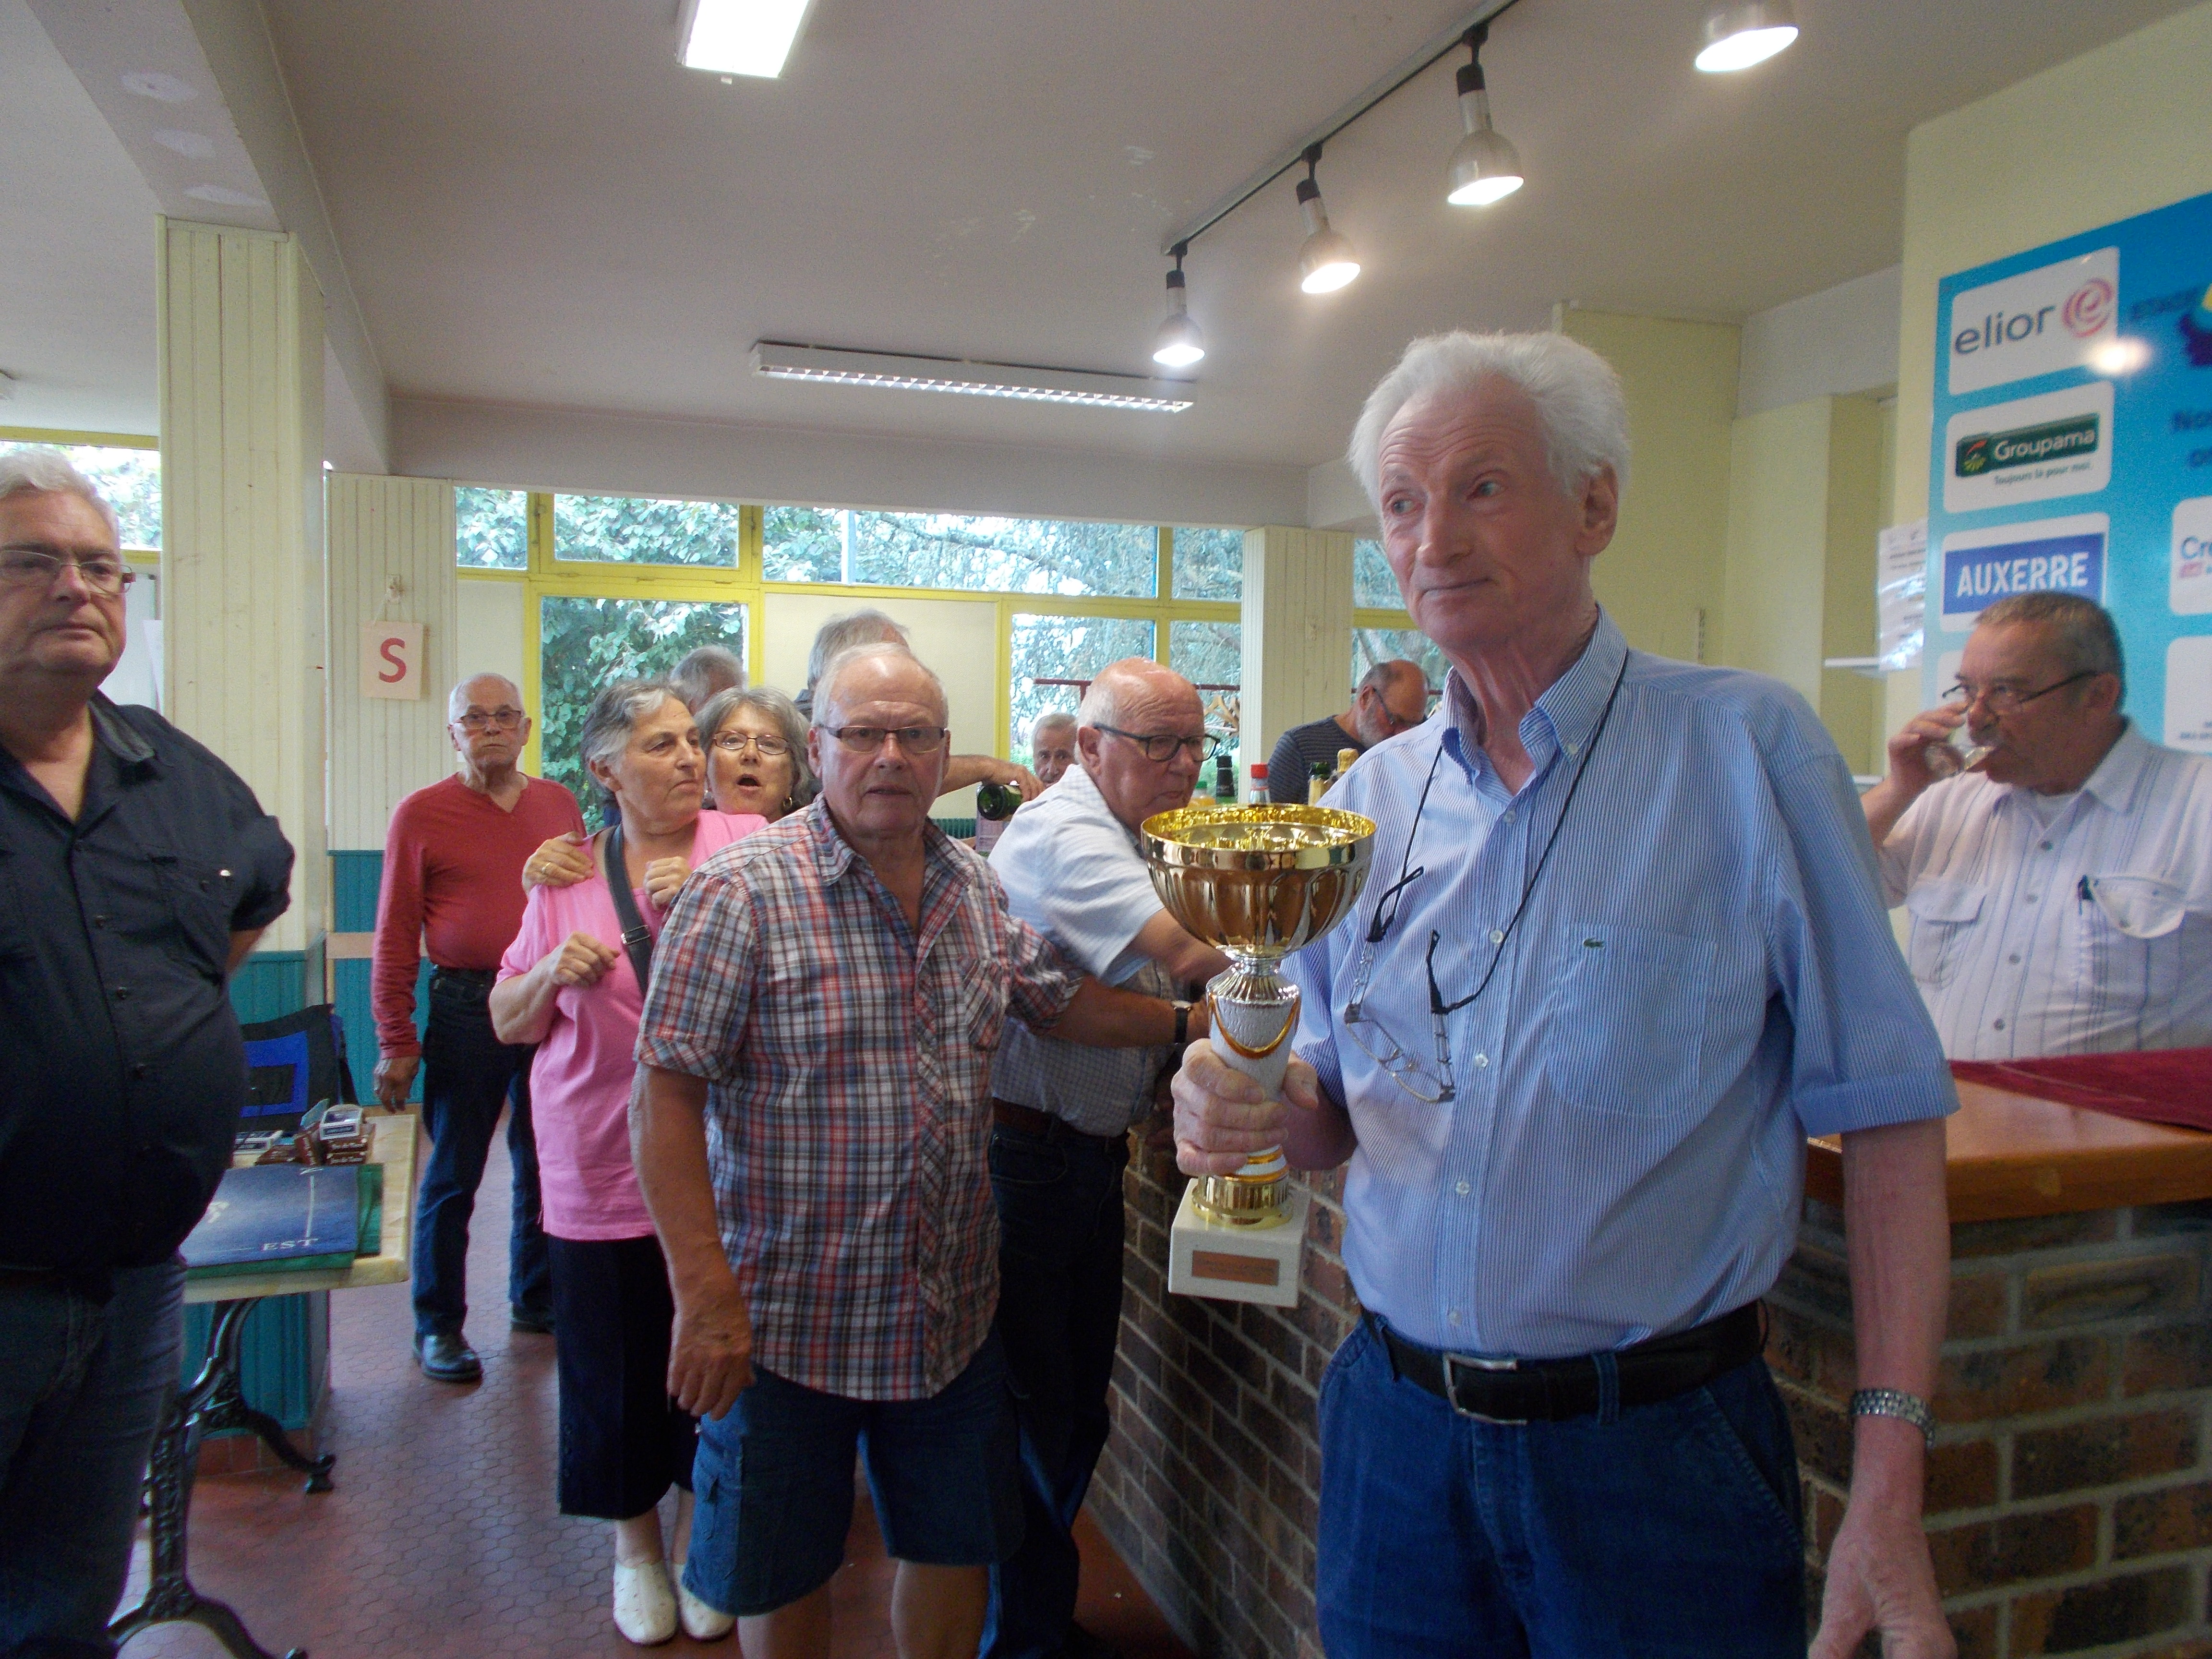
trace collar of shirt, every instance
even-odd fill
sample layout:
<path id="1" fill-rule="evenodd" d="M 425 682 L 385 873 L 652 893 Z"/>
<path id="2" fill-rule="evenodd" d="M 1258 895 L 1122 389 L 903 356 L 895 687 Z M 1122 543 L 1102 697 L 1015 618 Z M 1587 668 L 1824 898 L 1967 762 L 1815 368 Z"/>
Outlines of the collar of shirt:
<path id="1" fill-rule="evenodd" d="M 1125 836 L 1133 849 L 1142 854 L 1142 836 L 1120 822 L 1092 779 L 1079 761 L 1069 768 L 1057 787 L 1062 792 L 1053 803 L 1059 817 L 1104 825 L 1110 824 Z M 1024 803 L 1023 811 L 1042 806 L 1047 797 L 1040 796 L 1036 803 Z"/>
<path id="2" fill-rule="evenodd" d="M 1581 753 L 1601 714 L 1629 649 L 1624 635 L 1601 606 L 1596 627 L 1580 657 L 1543 693 L 1519 724 L 1517 735 L 1535 768 L 1522 789 L 1537 787 L 1562 751 L 1571 759 Z M 1448 716 L 1441 742 L 1488 804 L 1499 808 L 1512 799 L 1482 747 L 1483 719 L 1478 702 L 1455 665 L 1448 672 L 1443 700 Z"/>
<path id="3" fill-rule="evenodd" d="M 2079 790 L 2063 799 L 2067 807 L 2083 799 L 2114 812 L 2125 814 L 2136 809 L 2147 765 L 2154 750 L 2130 718 L 2125 721 L 2123 731 Z M 2027 791 L 2015 784 L 1993 785 L 1996 793 L 1995 808 L 2008 811 L 2025 811 Z"/>
<path id="4" fill-rule="evenodd" d="M 952 852 L 953 843 L 933 822 L 925 820 L 921 835 L 925 861 L 920 929 L 909 929 L 917 940 L 917 949 L 924 948 L 956 908 L 974 872 Z M 842 836 L 824 799 L 818 799 L 806 809 L 817 872 L 825 888 L 857 872 L 902 927 L 907 927 L 904 913 L 875 874 L 872 867 Z"/>

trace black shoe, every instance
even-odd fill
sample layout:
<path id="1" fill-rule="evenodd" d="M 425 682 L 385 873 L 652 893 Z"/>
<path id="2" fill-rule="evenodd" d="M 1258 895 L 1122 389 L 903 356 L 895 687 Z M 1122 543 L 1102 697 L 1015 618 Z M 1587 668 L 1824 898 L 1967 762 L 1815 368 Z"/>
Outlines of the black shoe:
<path id="1" fill-rule="evenodd" d="M 511 1328 L 514 1331 L 539 1334 L 550 1334 L 554 1328 L 554 1316 L 551 1308 L 533 1309 L 515 1305 L 511 1307 Z"/>
<path id="2" fill-rule="evenodd" d="M 417 1335 L 415 1344 L 416 1358 L 424 1375 L 433 1380 L 453 1383 L 475 1383 L 482 1379 L 482 1366 L 479 1358 L 467 1345 L 463 1336 L 458 1332 Z"/>
<path id="3" fill-rule="evenodd" d="M 1055 1659 L 1120 1659 L 1120 1650 L 1099 1637 L 1071 1621 L 1066 1635 L 1055 1652 Z"/>

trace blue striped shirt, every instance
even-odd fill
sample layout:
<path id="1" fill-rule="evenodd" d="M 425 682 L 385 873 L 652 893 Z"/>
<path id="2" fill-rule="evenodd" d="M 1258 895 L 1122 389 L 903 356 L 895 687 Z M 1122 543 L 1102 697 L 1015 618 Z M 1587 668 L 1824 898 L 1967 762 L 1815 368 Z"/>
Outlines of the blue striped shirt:
<path id="1" fill-rule="evenodd" d="M 1534 769 L 1518 793 L 1507 790 L 1475 739 L 1476 710 L 1455 673 L 1429 721 L 1368 751 L 1328 798 L 1378 822 L 1373 870 L 1352 919 L 1288 964 L 1305 996 L 1297 1048 L 1347 1109 L 1359 1144 L 1346 1170 L 1345 1261 L 1363 1303 L 1414 1340 L 1463 1352 L 1544 1358 L 1617 1347 L 1699 1323 L 1765 1293 L 1794 1248 L 1807 1137 L 1946 1115 L 1957 1101 L 1934 1029 L 1893 939 L 1858 801 L 1838 751 L 1803 700 L 1773 680 L 1633 653 L 1603 615 L 1589 648 L 1519 725 Z M 1396 1046 L 1439 1082 L 1425 956 L 1435 932 L 1434 977 L 1444 1002 L 1467 998 L 1498 957 L 1487 990 L 1443 1019 L 1456 1097 L 1427 1103 L 1373 1059 Z M 1394 926 L 1372 946 L 1370 927 L 1398 878 L 1421 790 L 1435 771 Z M 1517 926 L 1507 929 L 1584 759 L 1588 774 Z M 1370 949 L 1362 1024 L 1347 1028 L 1344 1010 Z M 1618 693 L 1595 749 L 1588 748 L 1619 677 Z"/>

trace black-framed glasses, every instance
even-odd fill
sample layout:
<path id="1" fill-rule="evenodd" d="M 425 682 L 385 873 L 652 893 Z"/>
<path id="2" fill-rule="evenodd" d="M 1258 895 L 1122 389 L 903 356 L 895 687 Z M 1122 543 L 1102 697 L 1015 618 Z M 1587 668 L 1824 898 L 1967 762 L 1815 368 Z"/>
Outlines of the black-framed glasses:
<path id="1" fill-rule="evenodd" d="M 750 746 L 763 758 L 777 758 L 787 757 L 791 752 L 791 745 L 781 737 L 738 732 L 726 732 L 716 735 L 712 741 L 714 748 L 735 757 Z"/>
<path id="2" fill-rule="evenodd" d="M 2069 686 L 2095 677 L 2106 671 L 2082 670 L 2035 691 L 2024 693 L 2002 681 L 1978 690 L 1961 682 L 1954 684 L 1944 694 L 1944 701 L 1971 708 L 1978 701 L 1984 702 L 1991 711 L 2000 715 L 2013 714 L 2021 707 Z"/>
<path id="3" fill-rule="evenodd" d="M 525 718 L 523 711 L 511 707 L 503 707 L 488 712 L 471 709 L 460 715 L 455 722 L 473 735 L 493 730 L 511 730 L 518 728 Z"/>
<path id="4" fill-rule="evenodd" d="M 895 738 L 902 753 L 916 756 L 933 755 L 943 747 L 949 737 L 949 729 L 916 726 L 892 728 L 862 726 L 827 728 L 842 747 L 855 753 L 870 754 L 879 752 L 886 738 Z"/>
<path id="5" fill-rule="evenodd" d="M 1148 760 L 1160 763 L 1170 760 L 1179 749 L 1188 750 L 1200 763 L 1210 758 L 1221 748 L 1222 738 L 1210 732 L 1194 738 L 1174 733 L 1141 734 L 1101 723 L 1096 729 L 1120 736 L 1138 744 Z"/>
<path id="6" fill-rule="evenodd" d="M 118 559 L 105 555 L 78 557 L 26 547 L 0 550 L 0 582 L 8 586 L 51 587 L 64 568 L 74 569 L 89 591 L 106 598 L 119 595 L 137 579 L 137 573 Z"/>

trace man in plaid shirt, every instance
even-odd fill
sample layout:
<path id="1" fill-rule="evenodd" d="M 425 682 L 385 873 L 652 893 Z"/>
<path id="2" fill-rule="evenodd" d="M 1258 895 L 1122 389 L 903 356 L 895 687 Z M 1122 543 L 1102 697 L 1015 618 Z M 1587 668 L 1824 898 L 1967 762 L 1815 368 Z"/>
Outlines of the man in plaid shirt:
<path id="1" fill-rule="evenodd" d="M 632 1136 L 640 1180 L 667 1255 L 677 1306 L 669 1386 L 684 1409 L 702 1414 L 696 1516 L 684 1586 L 697 1601 L 738 1617 L 747 1652 L 829 1654 L 829 1580 L 842 1559 L 856 1445 L 865 1435 L 869 1482 L 889 1553 L 900 1562 L 891 1615 L 902 1655 L 974 1656 L 982 1627 L 989 1565 L 1010 1556 L 1022 1533 L 1016 1432 L 993 1322 L 998 1291 L 997 1226 L 988 1171 L 991 1059 L 1008 1016 L 1063 1040 L 1117 1047 L 1169 1043 L 1178 1021 L 1172 1004 L 1091 981 L 1008 909 L 984 862 L 928 824 L 946 762 L 945 698 L 938 678 L 900 646 L 865 646 L 839 659 L 817 690 L 809 755 L 824 787 L 817 802 L 702 864 L 678 897 L 659 941 L 640 1035 Z"/>

